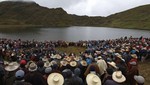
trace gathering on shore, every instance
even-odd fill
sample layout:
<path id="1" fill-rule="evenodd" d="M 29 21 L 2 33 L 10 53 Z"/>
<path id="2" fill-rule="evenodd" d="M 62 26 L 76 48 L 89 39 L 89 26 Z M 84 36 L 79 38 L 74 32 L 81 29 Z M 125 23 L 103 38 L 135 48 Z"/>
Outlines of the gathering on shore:
<path id="1" fill-rule="evenodd" d="M 0 85 L 144 85 L 145 79 L 140 73 L 138 67 L 139 62 L 143 62 L 150 59 L 150 38 L 146 38 L 142 36 L 138 38 L 134 38 L 131 36 L 129 37 L 122 37 L 118 39 L 100 40 L 79 41 L 77 42 L 70 42 L 58 40 L 59 41 L 46 41 L 42 42 L 34 40 L 29 41 L 29 40 L 24 41 L 20 39 L 16 40 L 8 39 L 4 38 L 0 38 Z M 81 47 L 85 48 L 85 51 L 81 52 L 77 54 L 72 52 L 73 53 L 67 53 L 56 50 L 57 47 L 70 47 L 68 46 Z"/>

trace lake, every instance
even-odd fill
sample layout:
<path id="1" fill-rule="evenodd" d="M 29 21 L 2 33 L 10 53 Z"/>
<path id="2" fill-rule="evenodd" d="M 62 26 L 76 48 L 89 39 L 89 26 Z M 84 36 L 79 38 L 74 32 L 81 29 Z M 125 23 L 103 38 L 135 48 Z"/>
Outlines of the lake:
<path id="1" fill-rule="evenodd" d="M 143 36 L 149 38 L 150 38 L 150 31 L 146 30 L 142 30 L 128 29 L 109 28 L 110 27 L 86 27 L 75 26 L 71 27 L 57 28 L 35 28 L 25 29 L 5 30 L 0 30 L 0 38 L 18 39 L 27 40 L 39 40 L 37 41 L 51 40 L 55 41 L 56 40 L 75 41 L 84 40 L 100 40 L 105 39 L 103 40 L 109 39 L 113 39 L 122 37 L 126 36 L 131 37 L 129 36 L 138 37 Z"/>

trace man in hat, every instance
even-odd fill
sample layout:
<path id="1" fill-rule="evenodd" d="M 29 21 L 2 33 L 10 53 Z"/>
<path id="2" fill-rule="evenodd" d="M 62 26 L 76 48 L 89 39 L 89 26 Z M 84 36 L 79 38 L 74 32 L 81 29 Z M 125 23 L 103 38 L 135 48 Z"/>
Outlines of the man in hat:
<path id="1" fill-rule="evenodd" d="M 5 84 L 3 85 L 12 85 L 12 84 L 15 80 L 15 73 L 18 68 L 19 68 L 20 64 L 19 64 L 16 62 L 12 62 L 7 65 L 9 66 L 5 66 L 6 73 L 5 78 Z"/>
<path id="2" fill-rule="evenodd" d="M 33 85 L 46 85 L 46 83 L 42 74 L 38 72 L 37 73 L 37 68 L 38 68 L 36 64 L 33 62 L 29 65 L 28 71 L 29 69 L 29 73 L 27 73 L 25 77 L 25 81 L 31 83 Z"/>
<path id="3" fill-rule="evenodd" d="M 105 60 L 103 60 L 101 56 L 99 56 L 97 62 L 97 64 L 99 68 L 101 80 L 103 80 L 103 78 L 105 74 L 107 68 L 107 64 L 106 64 Z"/>

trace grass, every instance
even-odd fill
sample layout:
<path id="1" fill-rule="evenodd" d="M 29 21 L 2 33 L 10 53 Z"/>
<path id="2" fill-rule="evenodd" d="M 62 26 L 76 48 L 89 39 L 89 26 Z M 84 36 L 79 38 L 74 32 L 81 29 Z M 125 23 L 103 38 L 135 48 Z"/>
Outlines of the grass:
<path id="1" fill-rule="evenodd" d="M 140 62 L 139 63 L 139 69 L 140 75 L 142 75 L 145 79 L 145 84 L 143 85 L 149 85 L 150 83 L 150 67 L 149 69 L 150 65 L 149 67 L 150 63 L 150 60 L 146 60 L 148 61 Z M 85 48 L 81 47 L 76 47 L 73 46 L 69 47 L 66 48 L 64 47 L 59 47 L 55 49 L 61 52 L 66 52 L 67 54 L 72 53 L 74 53 L 78 55 L 80 51 L 81 52 L 84 52 L 85 50 Z"/>
<path id="2" fill-rule="evenodd" d="M 150 83 L 150 65 L 149 67 L 150 63 L 150 60 L 148 60 L 144 62 L 139 62 L 139 69 L 140 75 L 142 75 L 145 79 L 145 85 L 149 85 Z"/>
<path id="3" fill-rule="evenodd" d="M 78 55 L 80 51 L 81 52 L 85 51 L 85 48 L 82 47 L 78 47 L 70 46 L 68 47 L 57 47 L 56 50 L 58 50 L 60 52 L 64 52 L 68 54 L 70 53 L 74 53 Z"/>

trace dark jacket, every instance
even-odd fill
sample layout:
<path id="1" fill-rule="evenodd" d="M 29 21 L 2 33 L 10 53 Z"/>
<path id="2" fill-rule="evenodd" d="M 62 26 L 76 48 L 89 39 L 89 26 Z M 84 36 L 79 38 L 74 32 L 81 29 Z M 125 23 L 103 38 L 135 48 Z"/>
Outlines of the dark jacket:
<path id="1" fill-rule="evenodd" d="M 25 81 L 31 83 L 33 85 L 46 85 L 46 83 L 43 76 L 41 76 L 43 75 L 37 72 L 31 72 L 29 73 L 25 76 Z"/>

